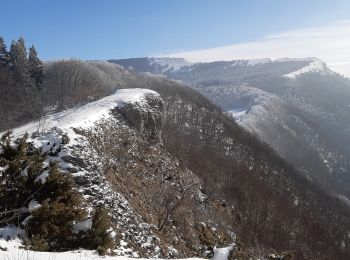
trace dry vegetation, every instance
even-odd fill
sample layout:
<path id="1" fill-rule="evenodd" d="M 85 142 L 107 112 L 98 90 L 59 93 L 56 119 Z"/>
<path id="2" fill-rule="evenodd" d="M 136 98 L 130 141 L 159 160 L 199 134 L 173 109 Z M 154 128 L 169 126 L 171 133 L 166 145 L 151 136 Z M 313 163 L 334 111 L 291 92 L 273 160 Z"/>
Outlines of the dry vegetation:
<path id="1" fill-rule="evenodd" d="M 181 167 L 177 161 L 167 153 L 162 144 L 151 139 L 146 139 L 136 131 L 123 127 L 116 122 L 112 124 L 101 124 L 92 132 L 84 132 L 93 149 L 97 151 L 103 163 L 104 173 L 117 191 L 123 194 L 131 205 L 142 217 L 145 222 L 151 224 L 154 233 L 160 240 L 160 245 L 162 249 L 162 255 L 172 257 L 168 253 L 167 245 L 172 245 L 177 252 L 176 257 L 202 256 L 204 252 L 215 245 L 226 246 L 234 240 L 231 236 L 232 228 L 230 224 L 232 217 L 232 209 L 223 207 L 214 198 L 209 199 L 201 191 L 201 182 L 199 178 L 185 168 Z"/>

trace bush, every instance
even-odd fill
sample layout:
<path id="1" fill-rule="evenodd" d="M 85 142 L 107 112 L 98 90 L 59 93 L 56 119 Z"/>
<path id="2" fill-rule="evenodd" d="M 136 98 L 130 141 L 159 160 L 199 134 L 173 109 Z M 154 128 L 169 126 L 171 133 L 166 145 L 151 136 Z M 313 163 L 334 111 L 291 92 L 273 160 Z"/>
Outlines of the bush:
<path id="1" fill-rule="evenodd" d="M 86 248 L 91 249 L 96 249 L 100 255 L 105 255 L 109 248 L 113 247 L 113 241 L 108 232 L 108 230 L 111 226 L 111 221 L 107 210 L 103 206 L 99 206 L 95 211 L 93 215 L 92 224 L 91 229 L 87 231 L 86 242 Z"/>
<path id="2" fill-rule="evenodd" d="M 72 228 L 73 224 L 82 220 L 86 216 L 86 212 L 83 208 L 83 198 L 76 188 L 75 184 L 70 175 L 60 172 L 58 169 L 57 163 L 51 163 L 49 174 L 39 193 L 38 199 L 42 206 L 32 212 L 32 217 L 27 226 L 29 238 L 35 237 L 33 243 L 37 241 L 38 239 L 46 242 L 49 250 L 58 250 L 71 249 L 76 240 L 81 238 L 73 233 Z"/>
<path id="3" fill-rule="evenodd" d="M 43 163 L 45 158 L 40 149 L 34 147 L 33 144 L 27 141 L 29 135 L 25 135 L 13 142 L 10 132 L 3 135 L 0 140 L 0 165 L 3 169 L 0 175 L 0 225 L 15 224 L 21 223 L 25 219 L 30 216 L 26 229 L 28 233 L 29 243 L 32 248 L 39 251 L 54 250 L 63 250 L 81 246 L 82 241 L 79 242 L 80 237 L 72 233 L 72 225 L 77 222 L 81 221 L 86 215 L 84 208 L 84 199 L 77 189 L 75 183 L 70 175 L 60 171 L 57 162 L 51 162 L 49 166 L 44 168 Z M 28 205 L 33 200 L 37 201 L 41 206 L 29 213 Z M 47 170 L 49 174 L 43 183 L 36 179 Z"/>
<path id="4" fill-rule="evenodd" d="M 0 166 L 4 167 L 0 176 L 0 210 L 3 214 L 0 215 L 0 223 L 9 224 L 16 224 L 18 221 L 22 221 L 28 214 L 25 210 L 33 195 L 39 188 L 40 184 L 34 181 L 43 171 L 43 165 L 44 157 L 41 155 L 39 150 L 34 148 L 32 144 L 27 142 L 28 135 L 25 135 L 12 143 L 10 131 L 2 136 L 0 142 Z"/>

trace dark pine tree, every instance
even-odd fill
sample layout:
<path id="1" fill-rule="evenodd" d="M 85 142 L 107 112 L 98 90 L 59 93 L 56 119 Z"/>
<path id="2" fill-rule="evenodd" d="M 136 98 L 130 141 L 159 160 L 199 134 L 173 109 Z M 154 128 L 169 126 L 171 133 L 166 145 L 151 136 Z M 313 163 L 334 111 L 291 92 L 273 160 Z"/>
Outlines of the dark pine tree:
<path id="1" fill-rule="evenodd" d="M 22 37 L 17 41 L 12 41 L 9 53 L 11 71 L 13 72 L 13 76 L 16 83 L 23 83 L 21 84 L 28 82 L 29 78 L 28 67 L 28 58 L 24 40 Z"/>
<path id="2" fill-rule="evenodd" d="M 0 35 L 0 69 L 6 68 L 8 65 L 9 59 L 9 55 L 7 50 L 6 45 L 3 38 Z"/>
<path id="3" fill-rule="evenodd" d="M 34 46 L 32 46 L 29 50 L 29 65 L 28 63 L 29 69 L 30 77 L 34 80 L 37 87 L 38 89 L 43 80 L 44 74 L 43 67 L 43 63 L 38 57 L 38 55 L 36 50 Z"/>

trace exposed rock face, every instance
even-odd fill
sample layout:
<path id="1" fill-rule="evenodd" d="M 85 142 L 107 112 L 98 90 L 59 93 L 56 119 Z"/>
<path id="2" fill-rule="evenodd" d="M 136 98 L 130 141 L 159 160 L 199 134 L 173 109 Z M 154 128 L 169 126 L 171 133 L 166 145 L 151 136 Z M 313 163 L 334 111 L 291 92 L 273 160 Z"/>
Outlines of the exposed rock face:
<path id="1" fill-rule="evenodd" d="M 129 126 L 135 128 L 139 131 L 144 135 L 151 139 L 160 140 L 161 135 L 161 131 L 163 124 L 164 110 L 165 106 L 163 101 L 159 95 L 155 95 L 152 93 L 147 93 L 142 103 L 137 102 L 135 103 L 126 103 L 122 105 L 115 108 L 114 111 L 120 114 Z"/>

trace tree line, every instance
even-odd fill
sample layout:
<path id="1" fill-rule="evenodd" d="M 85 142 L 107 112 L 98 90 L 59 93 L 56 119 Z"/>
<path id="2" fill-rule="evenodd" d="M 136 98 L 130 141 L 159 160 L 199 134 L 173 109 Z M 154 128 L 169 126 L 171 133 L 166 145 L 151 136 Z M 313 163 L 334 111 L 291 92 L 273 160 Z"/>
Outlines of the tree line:
<path id="1" fill-rule="evenodd" d="M 62 110 L 94 100 L 111 94 L 118 88 L 125 86 L 123 79 L 128 73 L 123 69 L 120 66 L 106 62 L 87 62 L 75 59 L 52 61 L 43 63 L 38 56 L 38 52 L 33 45 L 27 50 L 23 36 L 13 41 L 8 49 L 4 40 L 1 36 L 0 39 L 0 131 L 4 131 L 39 118 L 49 111 L 54 110 Z"/>
<path id="2" fill-rule="evenodd" d="M 43 81 L 44 74 L 43 69 L 43 62 L 39 59 L 38 54 L 34 46 L 31 46 L 27 51 L 23 37 L 13 41 L 8 49 L 3 38 L 0 36 L 0 116 L 1 128 L 4 129 L 9 128 L 21 122 L 39 117 L 42 110 L 42 105 L 41 98 L 42 90 L 41 86 Z"/>

